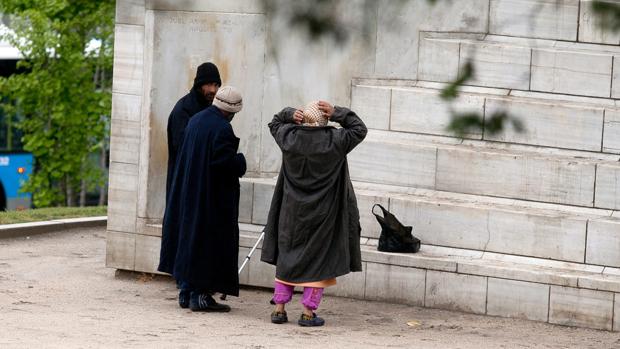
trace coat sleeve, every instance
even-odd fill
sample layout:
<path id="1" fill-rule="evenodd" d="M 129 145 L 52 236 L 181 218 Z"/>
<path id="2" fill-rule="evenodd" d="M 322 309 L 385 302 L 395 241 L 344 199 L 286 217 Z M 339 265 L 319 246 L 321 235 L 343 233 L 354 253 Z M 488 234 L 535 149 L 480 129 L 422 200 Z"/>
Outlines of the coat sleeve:
<path id="1" fill-rule="evenodd" d="M 168 136 L 169 149 L 176 155 L 180 148 L 183 140 L 184 132 L 189 120 L 189 115 L 183 111 L 174 109 L 171 113 L 168 120 L 167 130 Z"/>
<path id="2" fill-rule="evenodd" d="M 274 116 L 272 120 L 268 125 L 269 129 L 277 144 L 281 146 L 283 143 L 284 138 L 288 130 L 295 125 L 293 122 L 293 117 L 295 112 L 294 108 L 287 107 Z"/>
<path id="3" fill-rule="evenodd" d="M 247 170 L 245 156 L 241 153 L 237 153 L 239 140 L 232 131 L 232 128 L 228 127 L 218 132 L 214 142 L 214 150 L 210 166 L 215 169 L 241 178 Z"/>
<path id="4" fill-rule="evenodd" d="M 357 145 L 363 141 L 367 134 L 367 128 L 363 121 L 352 111 L 348 108 L 336 106 L 333 114 L 330 120 L 338 123 L 343 127 L 337 131 L 339 135 L 338 141 L 345 154 L 347 154 L 354 149 Z"/>

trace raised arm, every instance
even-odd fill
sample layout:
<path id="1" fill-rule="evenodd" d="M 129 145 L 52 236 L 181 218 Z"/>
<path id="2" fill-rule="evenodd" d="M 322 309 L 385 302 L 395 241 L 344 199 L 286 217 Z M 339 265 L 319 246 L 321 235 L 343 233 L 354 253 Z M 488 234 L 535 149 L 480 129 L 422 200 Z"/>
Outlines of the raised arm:
<path id="1" fill-rule="evenodd" d="M 303 112 L 297 109 L 289 107 L 285 108 L 277 114 L 275 114 L 272 120 L 268 125 L 269 129 L 277 144 L 281 145 L 285 135 L 295 124 L 300 124 L 303 118 Z"/>
<path id="2" fill-rule="evenodd" d="M 366 136 L 367 132 L 367 128 L 363 121 L 352 111 L 349 109 L 344 107 L 334 106 L 332 114 L 330 118 L 331 121 L 339 123 L 342 127 L 339 131 L 340 138 L 339 141 L 345 153 L 349 153 L 351 151 L 360 143 L 361 143 Z"/>

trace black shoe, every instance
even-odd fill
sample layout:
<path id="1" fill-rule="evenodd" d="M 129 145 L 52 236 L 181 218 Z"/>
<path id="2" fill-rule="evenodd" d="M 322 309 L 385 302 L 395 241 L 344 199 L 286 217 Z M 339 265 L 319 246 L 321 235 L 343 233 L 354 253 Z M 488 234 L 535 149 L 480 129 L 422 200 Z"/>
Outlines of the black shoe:
<path id="1" fill-rule="evenodd" d="M 210 294 L 204 293 L 192 292 L 190 296 L 189 306 L 192 311 L 217 312 L 228 312 L 231 310 L 230 306 L 216 302 Z"/>
<path id="2" fill-rule="evenodd" d="M 179 305 L 180 307 L 186 309 L 184 308 L 188 308 L 190 303 L 190 291 L 188 290 L 181 290 L 179 294 L 179 299 L 178 297 Z"/>
<path id="3" fill-rule="evenodd" d="M 271 322 L 275 324 L 280 324 L 288 322 L 288 319 L 286 311 L 280 312 L 273 311 L 271 315 Z"/>
<path id="4" fill-rule="evenodd" d="M 322 318 L 318 317 L 314 312 L 312 316 L 310 316 L 306 315 L 302 313 L 298 322 L 299 325 L 304 327 L 308 327 L 323 326 L 325 322 Z"/>

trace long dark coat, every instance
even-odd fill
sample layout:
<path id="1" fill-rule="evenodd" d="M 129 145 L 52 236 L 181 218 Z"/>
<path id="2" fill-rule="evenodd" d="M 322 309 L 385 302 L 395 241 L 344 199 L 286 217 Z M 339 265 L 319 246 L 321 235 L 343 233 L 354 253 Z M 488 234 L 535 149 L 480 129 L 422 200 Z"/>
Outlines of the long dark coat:
<path id="1" fill-rule="evenodd" d="M 237 275 L 239 234 L 238 225 L 238 210 L 240 189 L 239 178 L 246 172 L 246 163 L 243 154 L 238 154 L 239 139 L 235 136 L 231 124 L 214 105 L 192 117 L 188 124 L 179 154 L 178 164 L 173 176 L 169 200 L 164 217 L 159 271 L 170 273 L 179 281 L 189 282 L 193 288 L 237 296 L 239 291 L 238 274 Z M 178 244 L 174 239 L 178 235 Z"/>
<path id="2" fill-rule="evenodd" d="M 168 152 L 167 180 L 166 183 L 166 203 L 167 203 L 170 187 L 177 158 L 177 155 L 182 143 L 185 129 L 191 117 L 211 105 L 198 90 L 199 87 L 194 87 L 190 92 L 178 100 L 170 114 L 168 119 L 167 130 Z"/>
<path id="3" fill-rule="evenodd" d="M 352 271 L 361 271 L 359 214 L 355 194 L 350 180 L 346 155 L 366 137 L 367 129 L 361 119 L 353 112 L 346 108 L 336 107 L 331 120 L 341 124 L 343 128 L 298 126 L 292 122 L 295 109 L 286 108 L 274 117 L 269 126 L 271 132 L 282 152 L 282 164 L 272 201 L 265 230 L 261 261 L 276 265 L 276 277 L 281 280 L 298 283 L 324 280 L 347 274 Z"/>

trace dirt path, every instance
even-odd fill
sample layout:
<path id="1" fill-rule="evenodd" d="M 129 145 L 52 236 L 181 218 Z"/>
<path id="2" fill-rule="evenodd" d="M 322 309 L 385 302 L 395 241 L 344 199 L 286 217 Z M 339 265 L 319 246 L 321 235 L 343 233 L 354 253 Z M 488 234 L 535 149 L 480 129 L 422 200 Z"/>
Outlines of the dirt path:
<path id="1" fill-rule="evenodd" d="M 326 327 L 309 329 L 298 327 L 295 322 L 275 326 L 268 321 L 271 309 L 267 302 L 271 294 L 266 290 L 244 289 L 240 298 L 230 297 L 228 302 L 234 310 L 227 314 L 194 313 L 178 308 L 176 301 L 176 289 L 171 279 L 116 271 L 104 267 L 105 249 L 105 232 L 102 228 L 64 232 L 25 238 L 0 240 L 0 348 L 246 348 L 289 348 L 294 347 L 359 348 L 387 347 L 402 348 L 620 348 L 620 334 L 593 330 L 570 328 L 526 321 L 479 316 L 446 311 L 331 297 L 326 297 L 319 312 L 327 321 Z M 295 321 L 301 309 L 296 295 L 288 316 Z"/>

